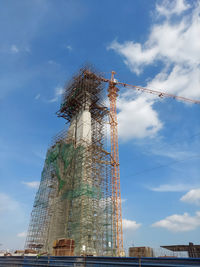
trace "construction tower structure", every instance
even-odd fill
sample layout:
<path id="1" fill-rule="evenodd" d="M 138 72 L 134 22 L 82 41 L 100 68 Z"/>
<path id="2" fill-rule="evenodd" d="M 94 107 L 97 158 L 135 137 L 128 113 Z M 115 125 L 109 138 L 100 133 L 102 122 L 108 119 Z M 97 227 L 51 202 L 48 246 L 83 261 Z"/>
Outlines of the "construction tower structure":
<path id="1" fill-rule="evenodd" d="M 106 149 L 106 132 L 106 123 L 108 115 L 108 111 L 104 104 L 105 94 L 104 83 L 96 77 L 100 77 L 95 72 L 87 67 L 81 69 L 66 86 L 64 92 L 60 109 L 57 113 L 58 117 L 64 118 L 69 125 L 68 131 L 62 132 L 55 137 L 53 142 L 47 152 L 43 171 L 42 172 L 40 185 L 36 195 L 30 221 L 25 247 L 42 252 L 52 253 L 53 245 L 54 241 L 62 238 L 71 239 L 75 243 L 74 255 L 86 255 L 109 256 L 116 255 L 116 246 L 113 242 L 113 238 L 116 234 L 116 228 L 113 229 L 113 214 L 112 183 L 111 176 L 112 162 L 110 153 Z"/>
<path id="2" fill-rule="evenodd" d="M 117 257 L 118 256 L 124 256 L 123 239 L 122 222 L 121 199 L 120 178 L 119 159 L 118 136 L 118 128 L 117 111 L 117 107 L 116 103 L 119 89 L 115 85 L 115 81 L 114 76 L 115 72 L 112 70 L 111 80 L 109 81 L 108 94 L 110 105 L 110 112 L 109 117 L 110 127 L 111 149 L 111 161 L 112 169 L 111 167 L 112 177 L 112 192 L 113 214 L 113 243 L 115 247 Z"/>

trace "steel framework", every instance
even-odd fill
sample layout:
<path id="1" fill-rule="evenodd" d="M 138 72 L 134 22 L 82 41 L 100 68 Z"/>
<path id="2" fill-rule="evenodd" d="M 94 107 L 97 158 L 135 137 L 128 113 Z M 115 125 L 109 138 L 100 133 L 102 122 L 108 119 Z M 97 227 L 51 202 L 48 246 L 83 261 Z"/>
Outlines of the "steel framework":
<path id="1" fill-rule="evenodd" d="M 111 147 L 111 154 L 112 176 L 112 190 L 113 212 L 113 242 L 116 246 L 116 251 L 118 256 L 123 256 L 124 252 L 123 247 L 123 238 L 122 223 L 121 200 L 120 180 L 119 159 L 118 136 L 118 131 L 117 112 L 116 101 L 118 94 L 116 93 L 120 90 L 116 87 L 115 88 L 114 76 L 115 72 L 113 70 L 112 74 L 108 89 L 108 95 L 110 102 L 110 125 Z"/>
<path id="2" fill-rule="evenodd" d="M 75 243 L 75 247 L 74 251 L 75 255 L 93 255 L 112 256 L 115 252 L 115 246 L 113 243 L 113 228 L 112 219 L 113 215 L 111 176 L 111 160 L 110 153 L 106 151 L 105 129 L 108 113 L 108 109 L 103 105 L 104 94 L 103 96 L 104 88 L 102 82 L 95 78 L 94 71 L 90 69 L 90 73 L 94 74 L 87 75 L 88 67 L 80 70 L 78 74 L 74 76 L 71 82 L 66 85 L 60 109 L 57 113 L 58 117 L 63 117 L 70 125 L 67 132 L 59 134 L 54 140 L 47 153 L 40 186 L 36 196 L 30 222 L 28 234 L 26 242 L 26 248 L 34 249 L 43 252 L 52 253 L 53 242 L 57 239 L 62 238 L 72 239 Z"/>

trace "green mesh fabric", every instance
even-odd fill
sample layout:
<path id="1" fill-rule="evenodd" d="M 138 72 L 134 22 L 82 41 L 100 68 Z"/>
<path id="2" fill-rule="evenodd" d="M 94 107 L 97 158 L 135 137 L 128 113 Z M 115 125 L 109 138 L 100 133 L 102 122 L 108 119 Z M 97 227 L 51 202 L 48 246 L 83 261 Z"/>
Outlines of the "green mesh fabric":
<path id="1" fill-rule="evenodd" d="M 64 168 L 66 169 L 69 165 L 72 159 L 74 152 L 75 149 L 74 149 L 73 145 L 69 144 L 63 144 L 61 147 L 60 151 L 60 155 L 64 163 Z"/>
<path id="2" fill-rule="evenodd" d="M 74 148 L 73 144 L 68 144 L 61 142 L 63 143 L 56 143 L 52 148 L 48 150 L 45 163 L 46 163 L 47 169 L 50 164 L 53 166 L 56 176 L 58 180 L 58 190 L 60 191 L 64 186 L 66 182 L 60 177 L 62 177 L 60 167 L 59 168 L 61 161 L 63 164 L 64 168 L 64 172 L 66 171 L 72 160 L 75 157 L 79 154 L 83 152 L 84 148 L 81 146 Z M 82 165 L 80 161 L 79 164 L 79 176 L 75 175 L 74 179 L 80 179 Z M 75 197 L 79 195 L 84 195 L 86 191 L 88 192 L 92 191 L 89 189 L 85 189 L 83 190 L 85 191 L 81 190 L 82 193 L 75 193 Z M 72 198 L 71 194 L 74 195 L 74 193 L 67 192 L 65 193 L 69 195 L 69 198 Z M 42 178 L 44 175 L 44 170 L 42 173 Z M 91 193 L 93 192 L 89 193 L 87 194 L 93 194 Z"/>
<path id="3" fill-rule="evenodd" d="M 54 168 L 58 182 L 58 187 L 59 191 L 62 189 L 66 182 L 61 178 L 61 171 L 59 167 L 59 162 L 62 161 L 64 165 L 64 170 L 66 170 L 69 165 L 71 160 L 72 160 L 74 152 L 75 148 L 74 150 L 73 144 L 57 143 L 56 145 L 47 152 L 46 160 L 45 162 L 47 166 L 51 164 Z"/>
<path id="4" fill-rule="evenodd" d="M 102 198 L 102 194 L 99 188 L 92 186 L 91 186 L 88 184 L 81 184 L 79 187 L 73 190 L 69 190 L 64 193 L 63 192 L 62 198 L 64 199 L 68 199 L 77 198 L 81 196 L 86 196 L 92 198 L 100 199 Z"/>
<path id="5" fill-rule="evenodd" d="M 63 172 L 61 175 L 61 173 L 60 165 L 61 161 L 64 167 L 64 172 L 65 172 L 72 161 L 73 158 L 80 158 L 76 155 L 81 155 L 83 152 L 84 148 L 81 146 L 74 148 L 73 144 L 59 143 L 58 143 L 47 152 L 46 161 L 45 160 L 47 167 L 51 164 L 53 166 L 56 176 L 58 180 L 58 190 L 60 191 L 64 186 L 66 182 L 62 178 Z M 100 199 L 102 197 L 100 189 L 96 187 L 89 185 L 90 184 L 81 183 L 82 173 L 82 163 L 80 159 L 79 160 L 76 164 L 76 170 L 75 170 L 73 179 L 76 180 L 80 181 L 79 187 L 75 188 L 66 190 L 62 195 L 62 199 L 70 199 L 77 198 L 81 196 L 86 196 L 92 198 Z"/>

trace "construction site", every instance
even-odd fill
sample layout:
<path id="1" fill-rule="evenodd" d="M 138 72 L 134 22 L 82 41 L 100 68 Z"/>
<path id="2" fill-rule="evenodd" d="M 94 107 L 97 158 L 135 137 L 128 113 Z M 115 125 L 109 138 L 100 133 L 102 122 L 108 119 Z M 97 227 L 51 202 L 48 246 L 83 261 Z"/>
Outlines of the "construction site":
<path id="1" fill-rule="evenodd" d="M 56 113 L 58 117 L 64 119 L 67 129 L 60 132 L 54 137 L 47 151 L 39 187 L 35 197 L 26 239 L 24 251 L 18 250 L 12 255 L 8 253 L 0 257 L 0 263 L 9 266 L 62 266 L 58 264 L 68 264 L 63 266 L 84 266 L 100 264 L 107 266 L 113 265 L 146 266 L 179 266 L 183 263 L 189 266 L 198 265 L 199 245 L 188 244 L 190 245 L 161 246 L 165 249 L 173 252 L 188 252 L 189 259 L 178 260 L 168 256 L 155 257 L 154 249 L 147 247 L 129 247 L 129 258 L 125 258 L 125 253 L 123 243 L 122 214 L 121 201 L 118 137 L 117 100 L 120 88 L 132 89 L 140 93 L 146 93 L 154 95 L 160 98 L 170 98 L 200 105 L 199 101 L 117 81 L 114 76 L 116 72 L 112 71 L 110 80 L 105 78 L 91 66 L 85 66 L 79 70 L 65 86 L 59 110 Z M 109 109 L 105 103 L 108 96 L 109 102 Z"/>
<path id="2" fill-rule="evenodd" d="M 125 256 L 123 245 L 122 220 L 119 165 L 118 134 L 117 111 L 116 102 L 119 90 L 118 86 L 134 89 L 138 91 L 153 94 L 159 97 L 165 97 L 198 104 L 200 102 L 182 97 L 119 82 L 114 77 L 115 72 L 113 71 L 110 80 L 103 78 L 102 74 L 97 72 L 91 67 L 86 66 L 79 71 L 65 87 L 60 107 L 57 116 L 63 118 L 69 129 L 61 132 L 54 137 L 52 143 L 48 149 L 41 177 L 40 185 L 35 198 L 25 245 L 25 249 L 37 253 L 58 256 Z M 107 139 L 106 128 L 110 123 L 110 140 Z M 105 102 L 107 95 L 110 102 L 110 108 L 106 108 Z M 110 141 L 110 150 L 108 146 L 108 141 Z M 105 86 L 108 82 L 107 92 Z"/>
<path id="3" fill-rule="evenodd" d="M 10 0 L 1 2 L 1 27 L 0 60 L 2 64 L 0 86 L 1 127 L 0 136 L 0 176 L 1 180 L 0 193 L 0 267 L 66 266 L 77 267 L 111 267 L 130 266 L 157 267 L 200 266 L 200 160 L 200 0 L 173 0 L 95 1 L 51 0 L 21 1 Z"/>

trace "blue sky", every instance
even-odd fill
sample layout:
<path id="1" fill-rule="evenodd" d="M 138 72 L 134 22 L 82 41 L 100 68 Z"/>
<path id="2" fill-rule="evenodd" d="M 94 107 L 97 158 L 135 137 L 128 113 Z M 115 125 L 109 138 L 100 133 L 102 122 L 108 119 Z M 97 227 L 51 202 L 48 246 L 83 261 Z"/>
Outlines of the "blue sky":
<path id="1" fill-rule="evenodd" d="M 57 118 L 55 112 L 59 109 L 60 99 L 65 82 L 70 79 L 74 72 L 86 62 L 92 63 L 109 78 L 109 71 L 116 70 L 116 78 L 120 81 L 142 86 L 194 99 L 200 100 L 200 1 L 169 0 L 146 0 L 124 1 L 62 0 L 58 1 L 46 0 L 24 1 L 5 0 L 1 2 L 0 17 L 0 117 L 1 121 L 0 140 L 0 238 L 1 248 L 8 249 L 23 247 L 34 198 L 42 170 L 46 152 L 53 136 L 64 127 L 64 120 Z M 119 134 L 122 203 L 124 230 L 124 245 L 126 249 L 129 245 L 158 247 L 159 245 L 195 243 L 199 243 L 200 224 L 200 106 L 176 101 L 172 99 L 159 99 L 143 93 L 137 94 L 131 89 L 120 88 L 120 94 L 118 102 Z"/>

